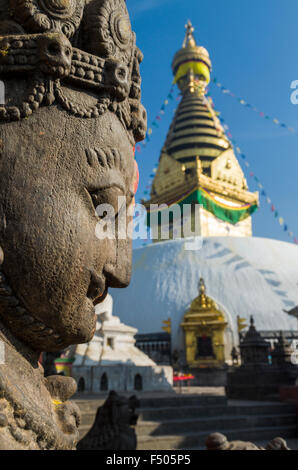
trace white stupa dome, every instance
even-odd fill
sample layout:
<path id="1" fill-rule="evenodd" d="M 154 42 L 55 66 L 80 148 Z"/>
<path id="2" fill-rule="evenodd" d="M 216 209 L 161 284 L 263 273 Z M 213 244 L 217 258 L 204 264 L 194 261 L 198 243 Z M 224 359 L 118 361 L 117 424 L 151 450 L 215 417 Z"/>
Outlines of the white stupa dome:
<path id="1" fill-rule="evenodd" d="M 133 272 L 131 284 L 126 290 L 112 290 L 116 310 L 122 321 L 134 326 L 143 334 L 162 332 L 162 321 L 172 318 L 172 337 L 173 347 L 183 347 L 183 332 L 180 326 L 184 315 L 193 299 L 198 295 L 198 284 L 201 276 L 205 281 L 207 295 L 213 299 L 224 313 L 233 342 L 238 343 L 237 328 L 237 315 L 248 320 L 253 314 L 257 330 L 283 330 L 298 331 L 298 320 L 286 312 L 298 305 L 298 247 L 293 244 L 262 238 L 209 237 L 203 240 L 201 249 L 187 251 L 185 247 L 188 240 L 184 239 L 158 243 L 134 250 L 133 257 Z"/>

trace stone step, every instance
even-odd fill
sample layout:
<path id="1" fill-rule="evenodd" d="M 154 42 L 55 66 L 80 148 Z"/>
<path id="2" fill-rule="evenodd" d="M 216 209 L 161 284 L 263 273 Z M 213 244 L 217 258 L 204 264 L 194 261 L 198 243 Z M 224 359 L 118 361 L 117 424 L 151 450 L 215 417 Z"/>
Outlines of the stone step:
<path id="1" fill-rule="evenodd" d="M 138 410 L 139 416 L 139 422 L 144 421 L 158 421 L 181 418 L 194 418 L 223 415 L 227 410 L 227 406 L 197 406 L 199 407 L 188 406 L 180 407 L 168 407 L 160 409 L 154 408 L 145 408 Z"/>
<path id="2" fill-rule="evenodd" d="M 250 404 L 242 405 L 244 404 L 238 405 L 236 404 L 230 405 L 226 408 L 228 413 L 232 415 L 243 414 L 255 415 L 262 414 L 274 414 L 279 415 L 277 414 L 291 413 L 296 415 L 296 408 L 293 404 L 277 403 L 263 403 L 261 404 Z"/>
<path id="3" fill-rule="evenodd" d="M 148 408 L 138 410 L 139 416 L 139 421 L 144 421 L 148 420 L 153 421 L 160 421 L 165 419 L 178 418 L 183 418 L 202 417 L 228 415 L 235 416 L 239 415 L 278 414 L 291 413 L 295 414 L 295 408 L 293 405 L 277 404 L 263 404 L 258 405 L 221 406 L 189 407 L 188 406 L 182 407 L 167 407 L 162 409 Z"/>
<path id="4" fill-rule="evenodd" d="M 178 435 L 156 436 L 138 436 L 138 450 L 186 450 L 204 448 L 205 441 L 210 432 L 202 431 L 201 432 L 191 433 L 182 433 Z M 298 436 L 297 425 L 289 425 L 287 426 L 261 427 L 257 429 L 240 429 L 232 430 L 222 429 L 217 427 L 216 431 L 225 434 L 229 440 L 234 440 L 253 441 L 251 442 L 270 440 L 276 437 L 280 436 L 286 439 L 289 438 L 293 438 Z"/>
<path id="5" fill-rule="evenodd" d="M 73 400 L 79 407 L 81 411 L 82 415 L 84 413 L 96 413 L 97 409 L 103 405 L 105 401 L 105 399 L 97 399 L 95 400 Z"/>
<path id="6" fill-rule="evenodd" d="M 93 424 L 93 421 L 92 424 L 84 425 L 80 425 L 79 430 L 79 440 L 83 438 L 89 431 L 91 428 Z"/>
<path id="7" fill-rule="evenodd" d="M 81 426 L 88 425 L 90 428 L 94 422 L 96 413 L 92 412 L 93 413 L 82 413 L 81 416 Z"/>
<path id="8" fill-rule="evenodd" d="M 213 432 L 223 432 L 231 440 L 249 440 L 254 441 L 269 440 L 279 435 L 284 438 L 297 436 L 296 409 L 294 405 L 275 402 L 267 403 L 241 402 L 233 401 L 228 403 L 224 396 L 179 396 L 146 398 L 141 398 L 141 407 L 138 411 L 139 419 L 136 429 L 140 449 L 155 450 L 188 449 L 196 449 L 204 447 L 206 437 Z M 93 399 L 80 399 L 76 401 L 81 410 L 82 416 L 82 424 L 80 428 L 80 439 L 92 428 L 98 407 L 103 405 L 105 397 Z"/>
<path id="9" fill-rule="evenodd" d="M 190 407 L 192 406 L 176 407 L 169 407 L 161 409 L 151 408 L 145 408 L 137 410 L 139 417 L 139 423 L 145 421 L 158 421 L 182 418 L 196 418 L 228 415 L 233 417 L 247 415 L 277 415 L 289 413 L 295 414 L 295 408 L 293 405 L 281 404 L 260 404 L 258 405 L 220 406 Z M 92 424 L 94 420 L 97 408 L 83 407 L 79 404 L 82 415 L 82 424 Z"/>
<path id="10" fill-rule="evenodd" d="M 141 409 L 153 408 L 157 409 L 164 408 L 190 407 L 194 406 L 198 407 L 213 406 L 224 406 L 228 403 L 226 397 L 222 396 L 191 396 L 179 395 L 171 397 L 145 398 L 140 398 Z M 99 399 L 78 399 L 74 400 L 81 410 L 82 413 L 87 412 L 96 412 L 97 409 L 104 404 L 105 400 L 103 397 Z"/>
<path id="11" fill-rule="evenodd" d="M 205 395 L 198 396 L 176 395 L 178 396 L 170 397 L 148 398 L 143 398 L 140 400 L 141 408 L 157 408 L 155 409 L 165 408 L 176 407 L 174 408 L 190 406 L 196 407 L 215 406 L 225 406 L 227 403 L 227 398 L 224 396 L 211 396 Z"/>
<path id="12" fill-rule="evenodd" d="M 297 420 L 296 415 L 292 414 L 254 415 L 233 416 L 226 415 L 185 419 L 173 419 L 166 421 L 144 421 L 138 422 L 136 429 L 138 436 L 150 436 L 170 435 L 174 433 L 186 433 L 191 431 L 196 432 L 204 431 L 213 432 L 220 428 L 232 430 L 239 428 L 243 428 L 248 429 L 252 428 L 256 429 L 260 427 L 281 426 L 296 424 Z M 84 436 L 92 426 L 94 421 L 94 415 L 83 415 L 83 419 L 80 428 L 80 434 Z"/>
<path id="13" fill-rule="evenodd" d="M 252 428 L 256 430 L 263 427 L 277 426 L 296 425 L 296 417 L 291 414 L 287 415 L 283 415 L 237 416 L 224 416 L 208 418 L 186 419 L 179 419 L 160 422 L 152 422 L 148 421 L 139 423 L 136 428 L 137 436 L 163 436 L 193 432 L 209 431 L 209 433 L 216 432 L 218 428 L 231 430 L 238 429 L 250 429 Z"/>

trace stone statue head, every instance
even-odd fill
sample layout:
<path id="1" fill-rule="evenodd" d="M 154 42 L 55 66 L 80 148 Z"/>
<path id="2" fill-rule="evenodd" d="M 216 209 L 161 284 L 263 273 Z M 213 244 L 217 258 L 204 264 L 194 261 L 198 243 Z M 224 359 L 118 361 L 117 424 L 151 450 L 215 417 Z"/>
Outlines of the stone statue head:
<path id="1" fill-rule="evenodd" d="M 53 351 L 71 345 L 90 341 L 95 331 L 96 319 L 93 306 L 104 299 L 109 287 L 126 287 L 130 281 L 131 261 L 131 238 L 99 239 L 96 235 L 96 227 L 100 218 L 95 211 L 98 204 L 110 204 L 116 211 L 126 211 L 128 223 L 133 202 L 135 173 L 134 145 L 144 138 L 146 130 L 146 113 L 140 102 L 141 96 L 139 66 L 143 56 L 135 44 L 135 35 L 132 31 L 125 0 L 0 0 L 0 79 L 4 82 L 6 95 L 5 104 L 0 105 L 0 244 L 2 251 L 0 286 L 0 319 L 14 335 L 37 351 Z M 117 207 L 119 195 L 125 197 L 124 207 Z"/>

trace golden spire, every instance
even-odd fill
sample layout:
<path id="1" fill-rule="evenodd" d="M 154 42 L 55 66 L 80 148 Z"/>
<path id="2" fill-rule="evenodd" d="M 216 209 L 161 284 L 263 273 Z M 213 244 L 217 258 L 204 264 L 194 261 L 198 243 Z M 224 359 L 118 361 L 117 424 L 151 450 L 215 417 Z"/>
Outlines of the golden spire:
<path id="1" fill-rule="evenodd" d="M 211 63 L 208 51 L 203 47 L 197 45 L 194 36 L 194 27 L 189 19 L 185 26 L 186 32 L 182 47 L 175 55 L 172 66 L 174 75 L 174 82 L 177 83 L 183 93 L 189 91 L 192 93 L 199 91 L 200 96 L 204 96 L 207 85 L 210 81 Z"/>
<path id="2" fill-rule="evenodd" d="M 195 298 L 191 304 L 190 310 L 189 313 L 194 312 L 203 312 L 211 309 L 218 310 L 218 307 L 215 301 L 214 301 L 209 297 L 207 296 L 206 291 L 206 286 L 203 278 L 201 276 L 199 283 L 199 295 Z"/>
<path id="3" fill-rule="evenodd" d="M 206 289 L 205 283 L 203 278 L 201 276 L 199 284 L 199 291 L 200 295 L 205 295 Z"/>
<path id="4" fill-rule="evenodd" d="M 172 66 L 175 81 L 180 89 L 182 97 L 169 130 L 166 141 L 162 149 L 159 167 L 153 183 L 150 201 L 145 202 L 150 215 L 149 205 L 158 203 L 172 205 L 174 201 L 179 201 L 179 205 L 183 206 L 190 193 L 195 200 L 195 204 L 203 204 L 203 209 L 200 213 L 200 225 L 197 232 L 206 236 L 222 235 L 223 225 L 219 220 L 224 221 L 231 230 L 235 236 L 249 236 L 251 232 L 251 223 L 240 224 L 245 217 L 250 217 L 250 206 L 253 211 L 258 203 L 258 194 L 249 193 L 244 175 L 238 162 L 231 143 L 227 137 L 210 97 L 205 96 L 206 88 L 210 78 L 211 64 L 208 51 L 197 44 L 194 38 L 194 29 L 190 21 L 186 25 L 186 31 L 181 49 L 175 54 Z M 208 308 L 211 304 L 205 293 L 205 287 L 202 280 L 200 286 L 200 293 L 195 302 L 197 308 Z M 243 206 L 248 207 L 243 219 L 238 218 L 242 211 L 234 212 Z M 235 220 L 239 220 L 239 231 L 237 225 L 234 231 L 234 214 Z M 204 211 L 211 213 L 207 218 Z M 196 193 L 192 192 L 195 188 Z"/>
<path id="5" fill-rule="evenodd" d="M 196 43 L 193 35 L 194 29 L 194 28 L 190 20 L 189 19 L 186 25 L 185 24 L 186 32 L 185 39 L 184 39 L 182 47 L 184 48 L 189 47 L 196 47 Z"/>
<path id="6" fill-rule="evenodd" d="M 201 309 L 206 309 L 207 307 L 207 300 L 209 300 L 206 296 L 206 288 L 205 283 L 203 278 L 201 276 L 199 284 L 199 295 L 198 299 L 199 301 L 199 305 Z"/>

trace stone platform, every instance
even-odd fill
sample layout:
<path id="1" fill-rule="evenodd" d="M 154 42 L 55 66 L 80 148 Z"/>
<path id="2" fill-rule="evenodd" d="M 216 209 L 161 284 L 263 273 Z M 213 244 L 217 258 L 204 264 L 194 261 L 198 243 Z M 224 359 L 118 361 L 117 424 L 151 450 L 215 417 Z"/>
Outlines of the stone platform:
<path id="1" fill-rule="evenodd" d="M 223 387 L 190 387 L 189 389 L 183 388 L 180 393 L 176 392 L 152 393 L 138 393 L 141 403 L 141 407 L 138 411 L 140 416 L 136 430 L 138 438 L 138 450 L 153 450 L 202 449 L 207 436 L 213 432 L 222 432 L 231 440 L 249 440 L 257 443 L 261 442 L 265 443 L 278 436 L 291 440 L 293 449 L 296 436 L 298 439 L 298 430 L 295 406 L 274 401 L 270 402 L 262 402 L 231 400 L 226 399 Z M 81 438 L 85 435 L 92 425 L 97 408 L 103 404 L 107 395 L 77 395 L 75 399 L 82 412 Z"/>

